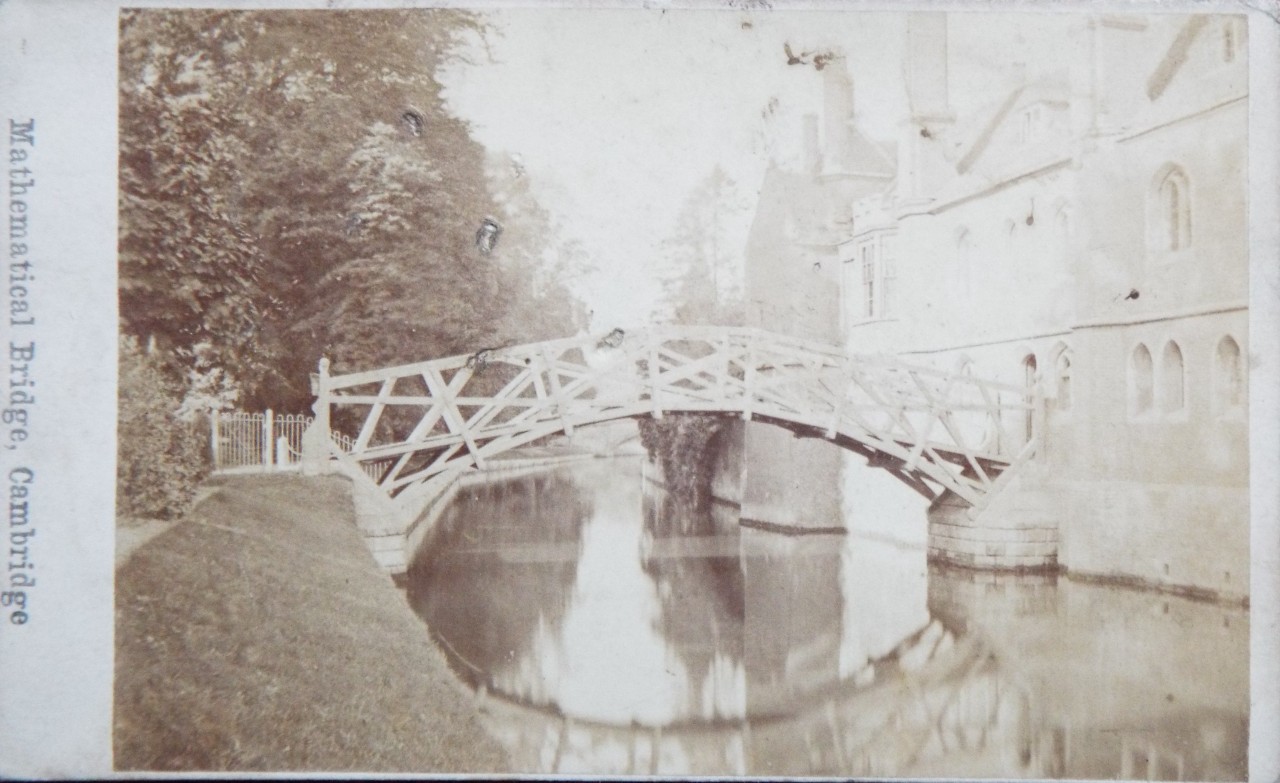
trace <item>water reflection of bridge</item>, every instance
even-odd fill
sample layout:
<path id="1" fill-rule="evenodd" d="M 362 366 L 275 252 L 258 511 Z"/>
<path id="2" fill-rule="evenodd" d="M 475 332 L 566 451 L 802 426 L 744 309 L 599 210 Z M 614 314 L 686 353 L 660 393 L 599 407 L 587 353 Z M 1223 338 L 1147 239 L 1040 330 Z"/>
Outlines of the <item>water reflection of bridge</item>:
<path id="1" fill-rule="evenodd" d="M 429 556 L 414 571 L 409 595 L 483 704 L 483 721 L 510 750 L 515 771 L 647 774 L 804 774 L 876 776 L 1114 777 L 1120 774 L 1231 780 L 1243 774 L 1247 679 L 1247 616 L 1243 611 L 1038 577 L 1007 578 L 927 568 L 923 552 L 852 534 L 784 537 L 739 527 L 727 511 L 689 516 L 660 492 L 642 492 L 615 460 L 473 489 L 470 502 L 449 507 Z M 1204 660 L 1224 661 L 1223 672 L 1205 673 Z"/>
<path id="2" fill-rule="evenodd" d="M 1002 680 L 991 653 L 974 640 L 960 639 L 935 621 L 870 668 L 864 677 L 847 680 L 797 713 L 728 721 L 686 723 L 669 726 L 620 726 L 581 720 L 489 695 L 481 707 L 487 727 L 507 745 L 517 769 L 548 773 L 665 774 L 669 775 L 784 774 L 899 776 L 927 767 L 933 761 L 955 764 L 959 753 L 984 761 L 988 770 L 1018 771 L 1022 775 L 1053 774 L 1053 736 L 1032 736 L 1026 692 Z"/>

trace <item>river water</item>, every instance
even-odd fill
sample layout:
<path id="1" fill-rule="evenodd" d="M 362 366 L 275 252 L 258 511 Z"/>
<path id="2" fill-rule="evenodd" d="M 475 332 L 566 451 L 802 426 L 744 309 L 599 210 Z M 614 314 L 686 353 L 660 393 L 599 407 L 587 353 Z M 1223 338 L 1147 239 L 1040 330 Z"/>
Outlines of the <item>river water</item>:
<path id="1" fill-rule="evenodd" d="M 640 457 L 594 461 L 463 490 L 442 516 L 436 533 L 411 568 L 407 588 L 411 602 L 459 677 L 482 698 L 482 721 L 510 752 L 515 772 L 710 775 L 976 776 L 1228 780 L 1245 778 L 1248 704 L 1248 615 L 1241 609 L 1050 576 L 1016 577 L 929 568 L 923 548 L 856 533 L 791 536 L 739 526 L 736 507 L 720 504 L 703 513 L 688 512 L 646 478 Z"/>

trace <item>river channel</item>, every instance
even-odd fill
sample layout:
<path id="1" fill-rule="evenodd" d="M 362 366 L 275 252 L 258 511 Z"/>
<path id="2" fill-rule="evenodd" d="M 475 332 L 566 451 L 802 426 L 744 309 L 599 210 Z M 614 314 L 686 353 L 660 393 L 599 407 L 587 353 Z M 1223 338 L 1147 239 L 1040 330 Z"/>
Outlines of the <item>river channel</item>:
<path id="1" fill-rule="evenodd" d="M 734 506 L 717 504 L 703 513 L 688 512 L 646 477 L 641 457 L 598 460 L 464 489 L 450 506 L 408 575 L 407 594 L 459 678 L 481 694 L 484 726 L 509 749 L 515 771 L 535 773 L 706 775 L 976 776 L 1224 780 L 1245 778 L 1248 701 L 1248 613 L 1244 609 L 1052 576 L 1004 576 L 929 568 L 923 548 L 858 533 L 792 536 L 741 526 Z"/>

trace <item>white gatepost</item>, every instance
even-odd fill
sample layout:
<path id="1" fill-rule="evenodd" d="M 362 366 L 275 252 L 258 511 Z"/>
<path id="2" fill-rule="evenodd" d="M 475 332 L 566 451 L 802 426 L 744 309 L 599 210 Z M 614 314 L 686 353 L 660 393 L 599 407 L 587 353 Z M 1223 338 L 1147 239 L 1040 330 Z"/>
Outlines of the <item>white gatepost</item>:
<path id="1" fill-rule="evenodd" d="M 307 475 L 316 475 L 327 472 L 331 469 L 329 463 L 334 444 L 330 429 L 329 368 L 329 359 L 322 357 L 319 362 L 319 372 L 312 376 L 312 392 L 316 397 L 313 407 L 314 418 L 302 435 L 302 471 Z"/>
<path id="2" fill-rule="evenodd" d="M 220 428 L 219 411 L 213 410 L 210 417 L 211 439 L 211 453 L 214 470 L 221 469 L 220 454 Z"/>
<path id="3" fill-rule="evenodd" d="M 273 411 L 269 408 L 265 412 L 263 422 L 262 463 L 265 468 L 270 469 L 274 463 Z"/>
<path id="4" fill-rule="evenodd" d="M 277 468 L 283 469 L 291 465 L 292 461 L 288 437 L 282 435 L 277 438 L 275 443 L 276 463 Z"/>

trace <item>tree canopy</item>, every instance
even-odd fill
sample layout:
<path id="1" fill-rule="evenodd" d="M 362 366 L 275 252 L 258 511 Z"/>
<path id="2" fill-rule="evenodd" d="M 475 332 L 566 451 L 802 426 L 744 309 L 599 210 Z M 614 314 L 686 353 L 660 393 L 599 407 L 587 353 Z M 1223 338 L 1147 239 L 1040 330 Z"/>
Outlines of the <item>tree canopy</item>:
<path id="1" fill-rule="evenodd" d="M 490 34 L 480 17 L 463 11 L 437 10 L 332 11 L 126 10 L 120 18 L 120 298 L 122 331 L 164 357 L 175 376 L 184 377 L 199 365 L 219 368 L 241 385 L 243 406 L 301 410 L 309 404 L 307 377 L 323 354 L 339 372 L 471 351 L 508 341 L 570 333 L 584 321 L 581 308 L 554 273 L 557 264 L 580 263 L 553 235 L 551 221 L 528 192 L 528 184 L 494 178 L 493 156 L 472 138 L 468 125 L 449 111 L 436 75 L 442 65 L 462 58 L 466 39 Z M 477 232 L 486 219 L 503 229 L 490 249 L 478 247 Z"/>
<path id="2" fill-rule="evenodd" d="M 665 272 L 663 276 L 664 304 L 657 318 L 684 324 L 701 324 L 738 325 L 743 323 L 743 238 L 735 235 L 733 225 L 747 209 L 735 183 L 718 164 L 699 183 L 687 197 L 678 214 L 674 231 L 664 244 Z"/>

